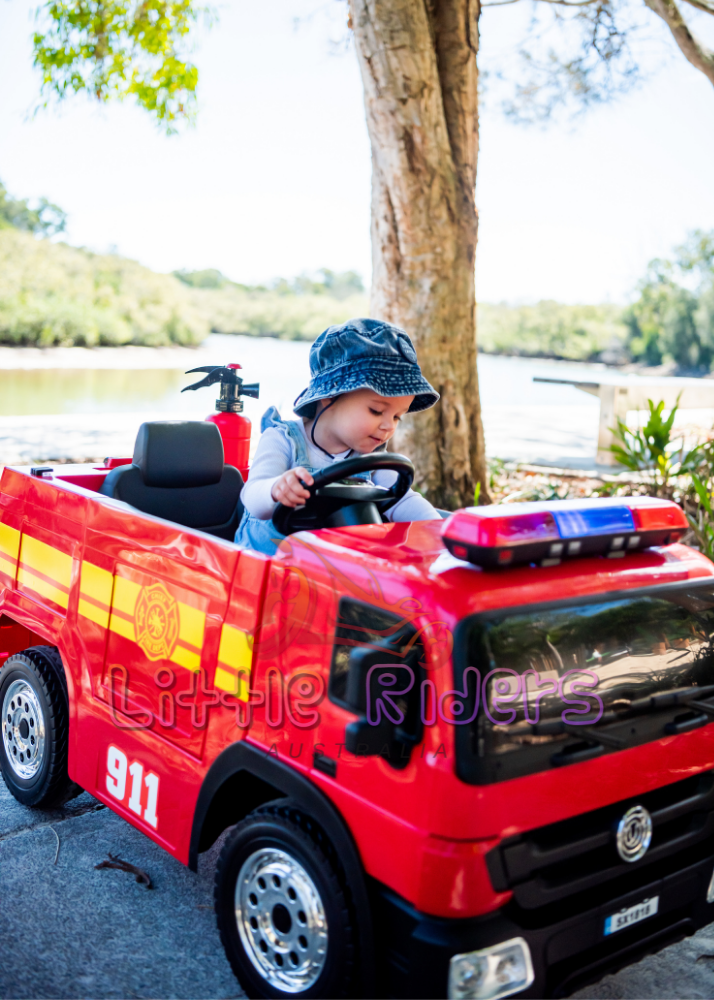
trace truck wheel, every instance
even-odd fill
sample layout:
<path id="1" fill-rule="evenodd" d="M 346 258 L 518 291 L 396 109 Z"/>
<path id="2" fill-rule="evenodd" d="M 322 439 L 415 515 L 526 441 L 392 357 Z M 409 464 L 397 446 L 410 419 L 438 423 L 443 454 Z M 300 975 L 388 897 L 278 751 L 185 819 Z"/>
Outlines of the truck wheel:
<path id="1" fill-rule="evenodd" d="M 82 790 L 67 777 L 67 760 L 69 720 L 68 701 L 61 658 L 54 647 L 38 646 L 10 656 L 0 671 L 0 703 L 1 711 L 0 767 L 6 785 L 13 796 L 24 805 L 45 808 L 60 805 Z"/>
<path id="2" fill-rule="evenodd" d="M 353 924 L 334 864 L 328 858 L 329 846 L 309 833 L 310 826 L 296 809 L 283 806 L 265 806 L 248 816 L 232 830 L 223 847 L 216 870 L 214 899 L 219 932 L 228 958 L 243 989 L 250 998 L 344 997 L 349 992 L 353 974 Z"/>

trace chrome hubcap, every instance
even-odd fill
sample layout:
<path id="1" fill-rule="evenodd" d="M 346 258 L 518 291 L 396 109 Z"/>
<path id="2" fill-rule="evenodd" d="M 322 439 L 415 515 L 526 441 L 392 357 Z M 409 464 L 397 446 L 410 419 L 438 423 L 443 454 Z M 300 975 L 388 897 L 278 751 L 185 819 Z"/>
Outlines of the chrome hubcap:
<path id="1" fill-rule="evenodd" d="M 43 761 L 45 746 L 45 728 L 44 719 L 38 698 L 32 687 L 25 680 L 16 680 L 10 684 L 4 696 L 2 708 L 2 733 L 6 756 L 12 769 L 19 778 L 27 780 L 32 778 L 38 773 Z"/>
<path id="2" fill-rule="evenodd" d="M 318 979 L 326 961 L 328 942 L 328 926 L 321 897 L 309 874 L 293 857 L 276 848 L 263 848 L 251 854 L 241 867 L 235 889 L 235 913 L 242 944 L 251 961 L 262 977 L 272 986 L 285 992 L 296 993 L 309 989 Z"/>

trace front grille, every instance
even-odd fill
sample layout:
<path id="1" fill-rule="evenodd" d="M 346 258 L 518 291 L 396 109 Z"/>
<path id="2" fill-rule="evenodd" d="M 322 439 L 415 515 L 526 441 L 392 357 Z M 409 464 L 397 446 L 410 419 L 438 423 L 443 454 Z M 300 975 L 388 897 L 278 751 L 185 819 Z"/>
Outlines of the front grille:
<path id="1" fill-rule="evenodd" d="M 585 892 L 588 905 L 612 894 L 611 881 L 617 879 L 617 895 L 627 888 L 690 864 L 697 858 L 699 845 L 704 846 L 714 833 L 714 770 L 672 784 L 658 790 L 507 839 L 486 856 L 492 883 L 497 891 L 513 890 L 515 904 L 524 910 L 538 910 Z M 653 832 L 651 845 L 643 858 L 635 863 L 624 863 L 617 852 L 615 839 L 618 822 L 632 805 L 643 805 L 652 816 Z"/>

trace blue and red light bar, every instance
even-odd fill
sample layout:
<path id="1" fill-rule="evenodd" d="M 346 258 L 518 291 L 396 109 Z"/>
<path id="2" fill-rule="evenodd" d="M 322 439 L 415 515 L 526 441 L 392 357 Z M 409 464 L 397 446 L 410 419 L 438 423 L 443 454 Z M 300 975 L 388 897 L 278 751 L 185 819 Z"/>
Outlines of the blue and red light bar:
<path id="1" fill-rule="evenodd" d="M 679 540 L 689 526 L 681 508 L 673 502 L 650 497 L 634 497 L 555 501 L 496 505 L 466 508 L 455 512 L 444 524 L 442 534 L 445 545 L 454 556 L 484 567 L 503 567 L 520 563 L 557 564 L 564 558 L 589 555 L 606 555 L 614 558 L 655 545 L 665 545 Z"/>

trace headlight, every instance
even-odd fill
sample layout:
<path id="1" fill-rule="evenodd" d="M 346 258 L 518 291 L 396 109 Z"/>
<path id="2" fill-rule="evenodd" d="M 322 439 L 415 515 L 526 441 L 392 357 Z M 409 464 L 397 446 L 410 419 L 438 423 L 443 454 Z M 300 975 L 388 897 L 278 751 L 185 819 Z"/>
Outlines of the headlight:
<path id="1" fill-rule="evenodd" d="M 451 957 L 448 987 L 448 1000 L 495 1000 L 526 989 L 534 980 L 533 966 L 528 945 L 523 938 L 518 937 L 490 947 Z"/>

